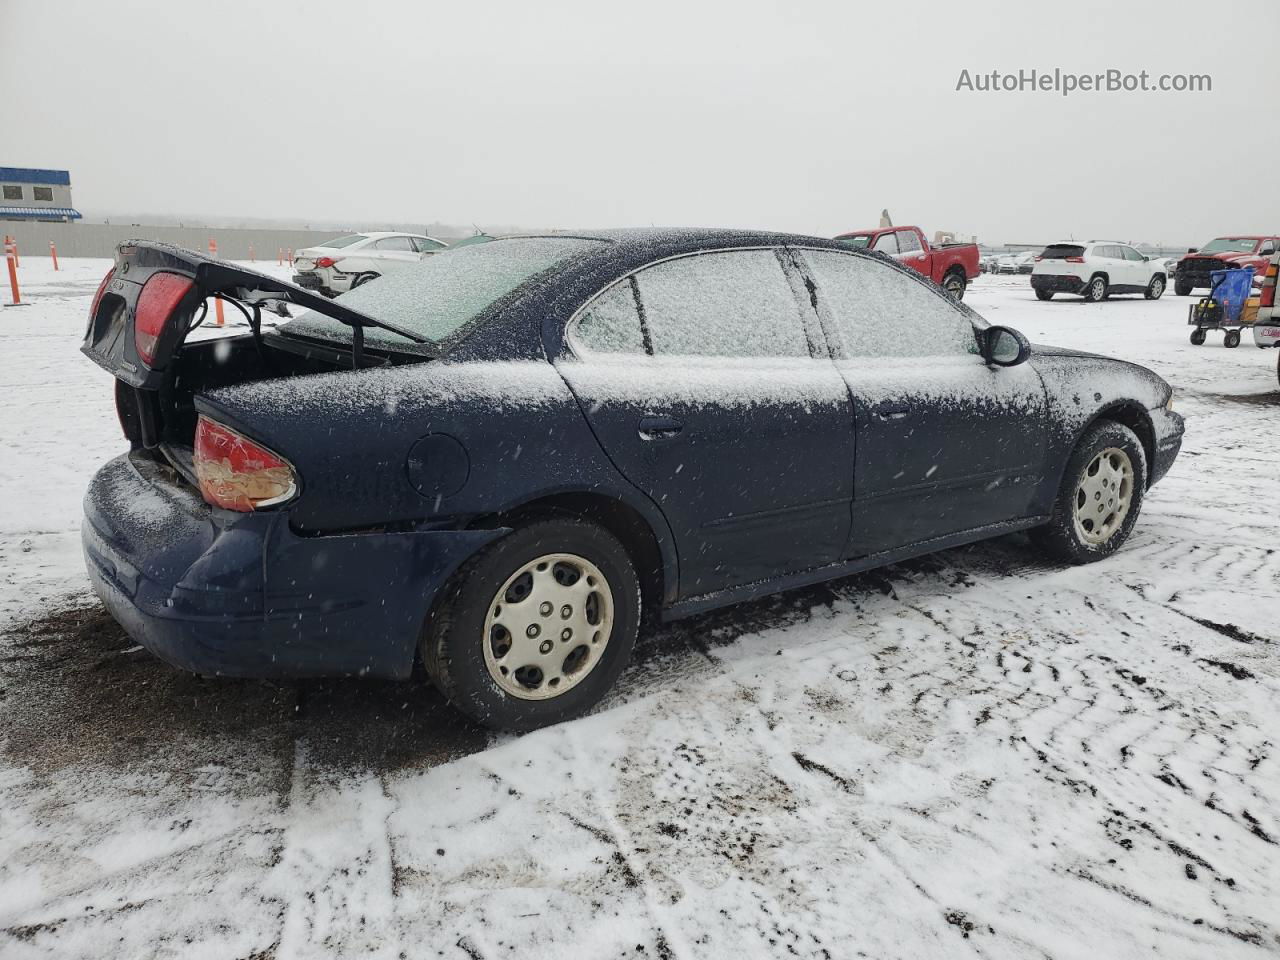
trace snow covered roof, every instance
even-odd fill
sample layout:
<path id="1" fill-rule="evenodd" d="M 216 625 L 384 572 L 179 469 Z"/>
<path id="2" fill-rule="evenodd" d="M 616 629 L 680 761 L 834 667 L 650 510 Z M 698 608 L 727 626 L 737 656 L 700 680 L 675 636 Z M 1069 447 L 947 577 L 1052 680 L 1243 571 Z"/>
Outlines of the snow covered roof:
<path id="1" fill-rule="evenodd" d="M 63 207 L 0 206 L 0 218 L 39 219 L 62 218 L 78 219 L 82 218 L 82 214 L 73 208 Z"/>

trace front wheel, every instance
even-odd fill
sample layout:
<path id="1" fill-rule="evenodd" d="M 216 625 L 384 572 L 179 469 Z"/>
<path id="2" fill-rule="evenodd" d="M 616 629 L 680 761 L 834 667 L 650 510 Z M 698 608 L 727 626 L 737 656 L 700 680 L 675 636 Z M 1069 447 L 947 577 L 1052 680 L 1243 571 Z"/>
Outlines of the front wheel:
<path id="1" fill-rule="evenodd" d="M 1198 346 L 1203 345 L 1206 341 L 1207 335 L 1206 331 L 1202 328 L 1197 327 L 1190 333 L 1190 344 Z"/>
<path id="2" fill-rule="evenodd" d="M 1111 555 L 1126 541 L 1138 517 L 1146 485 L 1147 469 L 1145 453 L 1137 435 L 1129 428 L 1113 421 L 1099 421 L 1083 435 L 1069 459 L 1049 523 L 1033 532 L 1039 543 L 1052 554 L 1075 564 L 1091 562 Z"/>
<path id="3" fill-rule="evenodd" d="M 1100 302 L 1106 298 L 1108 290 L 1108 285 L 1106 279 L 1100 275 L 1096 275 L 1089 281 L 1084 294 L 1084 299 L 1088 302 L 1095 303 Z"/>
<path id="4" fill-rule="evenodd" d="M 1166 283 L 1164 276 L 1156 275 L 1151 280 L 1148 286 L 1144 292 L 1144 297 L 1149 300 L 1159 300 L 1165 291 Z"/>
<path id="5" fill-rule="evenodd" d="M 439 608 L 424 627 L 421 646 L 424 665 L 436 686 L 457 709 L 480 723 L 498 730 L 526 731 L 579 716 L 596 704 L 610 688 L 631 656 L 640 620 L 640 592 L 635 570 L 624 547 L 604 529 L 571 517 L 538 520 L 513 531 L 477 555 L 454 577 Z"/>
<path id="6" fill-rule="evenodd" d="M 966 289 L 966 281 L 964 276 L 956 272 L 952 272 L 945 276 L 942 283 L 942 289 L 955 300 L 962 300 Z"/>
<path id="7" fill-rule="evenodd" d="M 1192 294 L 1194 288 L 1191 283 L 1180 280 L 1175 280 L 1175 294 L 1178 296 L 1188 296 Z"/>
<path id="8" fill-rule="evenodd" d="M 1241 334 L 1239 330 L 1229 330 L 1224 335 L 1224 346 L 1227 348 L 1235 348 L 1239 346 L 1241 339 Z"/>

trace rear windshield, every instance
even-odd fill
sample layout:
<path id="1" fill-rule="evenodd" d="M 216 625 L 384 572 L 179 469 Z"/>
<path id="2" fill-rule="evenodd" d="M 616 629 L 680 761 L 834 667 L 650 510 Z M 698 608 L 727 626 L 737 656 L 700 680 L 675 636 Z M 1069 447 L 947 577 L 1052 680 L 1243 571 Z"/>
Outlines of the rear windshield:
<path id="1" fill-rule="evenodd" d="M 843 246 L 853 249 L 864 249 L 868 247 L 871 239 L 871 235 L 853 235 L 855 236 L 836 237 L 837 242 Z"/>
<path id="2" fill-rule="evenodd" d="M 343 248 L 351 245 L 359 241 L 367 239 L 365 235 L 354 234 L 341 237 L 331 240 L 319 245 L 326 248 Z"/>
<path id="3" fill-rule="evenodd" d="M 416 333 L 432 342 L 444 341 L 482 311 L 529 280 L 606 241 L 569 237 L 537 237 L 505 239 L 448 249 L 425 260 L 362 285 L 338 298 L 337 302 L 367 316 Z M 347 325 L 312 311 L 278 328 L 284 333 L 350 341 L 351 331 Z M 398 347 L 410 342 L 397 334 L 377 328 L 365 328 L 366 343 Z"/>
<path id="4" fill-rule="evenodd" d="M 1251 253 L 1258 242 L 1254 238 L 1225 237 L 1212 240 L 1200 250 L 1204 253 L 1236 252 Z"/>
<path id="5" fill-rule="evenodd" d="M 1046 247 L 1040 256 L 1044 260 L 1063 260 L 1069 258 L 1078 258 L 1083 256 L 1085 248 L 1081 245 L 1061 244 L 1054 244 Z"/>

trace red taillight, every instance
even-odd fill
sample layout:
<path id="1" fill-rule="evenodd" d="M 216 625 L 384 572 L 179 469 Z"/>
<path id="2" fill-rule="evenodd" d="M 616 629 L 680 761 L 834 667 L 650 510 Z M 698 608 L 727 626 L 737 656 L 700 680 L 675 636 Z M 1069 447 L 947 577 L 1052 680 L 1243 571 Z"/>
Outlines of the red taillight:
<path id="1" fill-rule="evenodd" d="M 1260 294 L 1260 307 L 1274 307 L 1276 289 L 1280 267 L 1272 263 L 1267 269 Z"/>
<path id="2" fill-rule="evenodd" d="M 106 274 L 100 283 L 92 300 L 90 312 L 90 323 L 96 318 L 99 306 L 103 296 L 115 273 L 114 265 Z"/>
<path id="3" fill-rule="evenodd" d="M 198 419 L 195 441 L 194 467 L 202 496 L 210 504 L 232 510 L 246 512 L 283 502 L 293 496 L 297 488 L 295 471 L 287 461 L 236 432 L 201 415 Z"/>
<path id="4" fill-rule="evenodd" d="M 1085 261 L 1084 257 L 1069 257 L 1065 258 L 1065 262 L 1076 263 L 1084 263 Z"/>
<path id="5" fill-rule="evenodd" d="M 338 259 L 325 256 L 322 256 L 315 260 L 315 266 L 321 268 L 334 267 L 338 261 Z"/>
<path id="6" fill-rule="evenodd" d="M 174 310 L 194 285 L 190 278 L 170 273 L 155 273 L 147 280 L 138 299 L 135 311 L 135 347 L 144 364 L 151 366 L 158 339 Z"/>

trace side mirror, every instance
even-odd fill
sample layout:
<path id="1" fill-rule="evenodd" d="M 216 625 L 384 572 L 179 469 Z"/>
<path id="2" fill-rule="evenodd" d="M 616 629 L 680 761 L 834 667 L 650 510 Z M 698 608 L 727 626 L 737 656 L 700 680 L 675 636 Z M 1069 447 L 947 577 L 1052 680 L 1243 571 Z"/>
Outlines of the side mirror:
<path id="1" fill-rule="evenodd" d="M 1194 253 L 1198 252 L 1198 248 L 1188 248 L 1187 253 Z"/>
<path id="2" fill-rule="evenodd" d="M 1011 367 L 1023 363 L 1029 358 L 1031 351 L 1030 343 L 1023 334 L 1011 328 L 1000 326 L 993 326 L 986 329 L 982 344 L 982 357 L 988 364 L 1004 367 Z"/>

